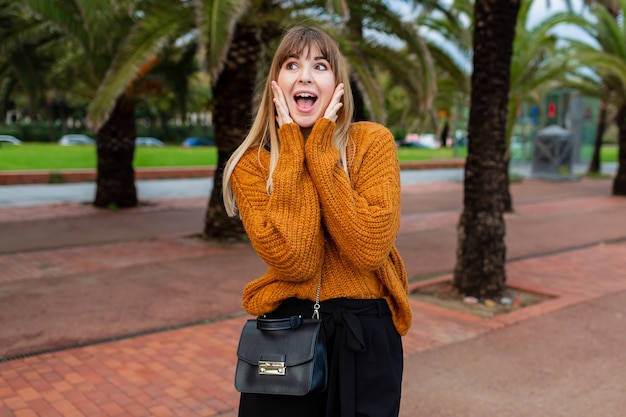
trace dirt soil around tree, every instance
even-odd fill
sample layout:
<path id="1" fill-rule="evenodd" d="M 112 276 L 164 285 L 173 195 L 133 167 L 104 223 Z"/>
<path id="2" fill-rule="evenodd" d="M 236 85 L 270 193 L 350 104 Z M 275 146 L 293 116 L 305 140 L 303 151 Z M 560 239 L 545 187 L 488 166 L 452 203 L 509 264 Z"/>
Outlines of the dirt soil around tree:
<path id="1" fill-rule="evenodd" d="M 553 298 L 552 296 L 539 294 L 512 287 L 507 287 L 501 297 L 494 299 L 477 299 L 473 297 L 466 297 L 459 293 L 453 286 L 451 280 L 420 287 L 410 293 L 413 298 L 445 308 L 451 309 L 485 318 L 489 318 L 521 309 Z"/>

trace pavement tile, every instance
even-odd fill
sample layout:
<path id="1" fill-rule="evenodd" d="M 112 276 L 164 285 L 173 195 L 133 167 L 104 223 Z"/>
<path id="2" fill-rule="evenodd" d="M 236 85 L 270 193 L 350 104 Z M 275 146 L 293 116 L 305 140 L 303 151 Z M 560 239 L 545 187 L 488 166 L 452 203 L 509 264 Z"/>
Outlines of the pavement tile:
<path id="1" fill-rule="evenodd" d="M 20 410 L 15 411 L 15 417 L 38 417 L 38 414 L 32 409 L 32 405 L 29 405 L 30 408 L 26 409 Z"/>

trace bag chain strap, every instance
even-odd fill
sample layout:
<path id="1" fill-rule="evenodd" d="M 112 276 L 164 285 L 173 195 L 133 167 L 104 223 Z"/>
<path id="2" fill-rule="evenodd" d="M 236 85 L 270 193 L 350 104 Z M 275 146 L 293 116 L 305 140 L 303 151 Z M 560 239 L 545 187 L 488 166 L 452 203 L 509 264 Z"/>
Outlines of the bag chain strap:
<path id="1" fill-rule="evenodd" d="M 321 307 L 320 302 L 320 297 L 321 287 L 322 277 L 320 273 L 320 278 L 318 284 L 316 292 L 316 296 L 315 301 L 313 308 L 313 314 L 312 318 L 318 320 L 320 319 L 320 316 L 319 311 Z"/>

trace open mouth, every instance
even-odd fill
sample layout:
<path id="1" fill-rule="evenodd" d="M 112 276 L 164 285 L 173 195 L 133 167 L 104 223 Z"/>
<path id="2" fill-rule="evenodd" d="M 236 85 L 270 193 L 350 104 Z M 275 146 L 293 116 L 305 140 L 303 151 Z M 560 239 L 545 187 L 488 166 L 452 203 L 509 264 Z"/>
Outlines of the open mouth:
<path id="1" fill-rule="evenodd" d="M 317 96 L 313 94 L 309 93 L 298 93 L 294 98 L 298 107 L 304 110 L 306 110 L 312 108 L 317 99 Z"/>

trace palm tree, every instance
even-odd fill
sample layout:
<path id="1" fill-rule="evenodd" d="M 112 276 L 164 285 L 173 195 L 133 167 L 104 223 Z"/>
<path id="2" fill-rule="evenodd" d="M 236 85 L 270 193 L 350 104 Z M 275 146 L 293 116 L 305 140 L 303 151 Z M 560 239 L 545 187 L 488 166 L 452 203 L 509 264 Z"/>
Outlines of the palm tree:
<path id="1" fill-rule="evenodd" d="M 231 0 L 225 1 L 201 0 L 194 2 L 182 1 L 172 4 L 172 0 L 152 0 L 146 3 L 139 19 L 122 42 L 118 44 L 117 54 L 106 74 L 90 107 L 91 119 L 97 123 L 107 120 L 109 114 L 116 116 L 114 109 L 118 106 L 118 98 L 128 96 L 130 82 L 149 71 L 158 72 L 159 62 L 163 60 L 163 45 L 173 45 L 181 43 L 193 43 L 198 47 L 201 69 L 210 75 L 212 86 L 214 124 L 218 151 L 218 164 L 213 190 L 205 216 L 204 236 L 211 239 L 240 239 L 246 236 L 239 220 L 226 216 L 219 192 L 222 172 L 226 159 L 244 137 L 251 119 L 259 64 L 266 44 L 281 33 L 281 24 L 276 24 L 287 14 L 271 0 Z"/>
<path id="2" fill-rule="evenodd" d="M 149 80 L 145 85 L 146 93 L 153 92 L 153 94 L 145 94 L 145 104 L 149 105 L 158 118 L 158 124 L 163 138 L 167 141 L 174 139 L 173 135 L 170 131 L 169 120 L 177 116 L 184 120 L 187 114 L 188 105 L 190 101 L 190 84 L 199 70 L 197 59 L 197 42 L 189 42 L 178 45 L 169 45 L 160 51 L 161 60 L 157 66 L 151 71 Z"/>
<path id="3" fill-rule="evenodd" d="M 587 170 L 587 174 L 599 174 L 601 171 L 601 153 L 604 135 L 606 131 L 609 114 L 607 101 L 605 101 L 604 96 L 611 93 L 606 88 L 606 86 L 602 85 L 595 91 L 603 92 L 604 94 L 600 96 L 598 119 L 596 128 L 596 132 L 594 140 L 594 146 Z"/>
<path id="4" fill-rule="evenodd" d="M 213 84 L 214 110 L 213 120 L 218 152 L 218 162 L 211 194 L 205 215 L 203 235 L 206 239 L 223 240 L 240 240 L 245 236 L 245 232 L 239 219 L 228 217 L 224 209 L 221 194 L 223 169 L 230 155 L 243 140 L 252 120 L 252 111 L 254 102 L 256 82 L 261 51 L 261 47 L 256 28 L 244 21 L 236 24 L 233 36 L 227 53 L 225 65 Z"/>
<path id="5" fill-rule="evenodd" d="M 14 90 L 21 88 L 27 99 L 31 111 L 38 105 L 44 86 L 40 83 L 44 80 L 38 76 L 37 64 L 43 56 L 35 53 L 41 51 L 37 44 L 40 44 L 38 35 L 35 40 L 29 39 L 28 44 L 24 42 L 19 42 L 15 39 L 20 32 L 20 28 L 27 25 L 33 27 L 30 21 L 20 11 L 18 4 L 4 0 L 0 4 L 0 35 L 3 40 L 2 54 L 0 56 L 0 75 L 2 79 L 0 87 L 0 114 L 4 115 L 7 109 L 8 102 Z M 23 50 L 31 50 L 31 54 L 25 54 Z"/>
<path id="6" fill-rule="evenodd" d="M 186 100 L 187 80 L 193 70 L 196 45 L 185 38 L 193 30 L 195 19 L 195 9 L 186 2 L 176 3 L 160 0 L 141 2 L 133 0 L 127 2 L 129 6 L 128 13 L 133 17 L 125 34 L 112 48 L 112 56 L 89 108 L 89 120 L 97 127 L 96 138 L 98 145 L 98 186 L 94 205 L 101 207 L 112 204 L 119 205 L 111 196 L 119 200 L 119 190 L 127 190 L 128 206 L 137 205 L 132 162 L 136 134 L 135 121 L 135 108 L 138 100 L 147 95 L 160 92 L 166 87 L 171 87 L 183 112 Z M 122 1 L 116 10 L 124 10 Z M 119 182 L 125 186 L 119 187 Z"/>
<path id="7" fill-rule="evenodd" d="M 242 27 L 234 25 L 250 7 L 250 2 L 246 0 L 230 0 L 226 1 L 200 0 L 195 2 L 163 0 L 152 0 L 146 3 L 140 18 L 124 41 L 118 45 L 116 59 L 108 71 L 90 108 L 93 120 L 104 120 L 114 106 L 118 97 L 127 96 L 129 81 L 137 78 L 138 73 L 143 74 L 143 68 L 147 71 L 159 69 L 158 63 L 164 59 L 164 45 L 188 44 L 198 48 L 202 70 L 210 74 L 213 85 L 213 97 L 220 96 L 214 103 L 214 114 L 220 163 L 234 149 L 229 136 L 234 132 L 223 124 L 234 126 L 236 132 L 244 132 L 250 118 L 245 115 L 251 108 L 251 100 L 243 112 L 223 95 L 235 91 L 238 82 L 228 86 L 227 78 L 220 79 L 221 74 L 226 73 L 233 67 L 225 64 L 227 60 L 227 52 L 234 39 L 239 39 L 238 31 Z M 234 70 L 241 70 L 245 77 L 238 80 L 243 82 L 242 87 L 251 80 L 253 86 L 257 71 L 246 72 L 244 62 L 234 61 Z M 230 229 L 244 230 L 237 223 L 233 223 L 224 215 L 223 222 L 215 220 L 220 226 L 215 229 L 228 234 Z M 169 74 L 178 76 L 178 84 L 173 90 L 181 92 L 181 99 L 186 93 L 186 78 L 191 74 L 188 70 L 183 73 Z M 258 57 L 258 43 L 255 38 L 252 49 L 245 48 L 239 58 L 254 60 Z M 254 90 L 245 89 L 245 94 L 236 98 L 248 97 L 252 99 Z M 190 69 L 190 55 L 186 54 L 186 58 L 180 62 Z M 243 135 L 235 133 L 238 141 L 242 141 Z M 218 170 L 215 178 L 218 183 L 221 178 Z M 151 62 L 155 64 L 147 68 L 143 65 Z M 244 55 L 252 51 L 252 56 Z"/>
<path id="8" fill-rule="evenodd" d="M 458 237 L 457 260 L 454 273 L 454 287 L 462 294 L 482 298 L 499 296 L 505 288 L 506 274 L 504 266 L 506 257 L 503 189 L 507 188 L 506 165 L 504 158 L 507 111 L 510 77 L 510 68 L 517 17 L 521 0 L 476 0 L 474 9 L 473 58 L 473 71 L 471 81 L 471 99 L 468 131 L 469 145 L 465 168 L 464 191 L 464 207 L 458 224 Z"/>
<path id="9" fill-rule="evenodd" d="M 18 2 L 4 1 L 0 2 L 0 36 L 3 40 L 2 51 L 0 55 L 0 108 L 0 114 L 5 114 L 11 102 L 15 102 L 12 98 L 19 96 L 24 98 L 25 105 L 21 107 L 21 113 L 29 115 L 34 119 L 39 112 L 43 109 L 49 112 L 50 140 L 54 140 L 53 129 L 53 114 L 55 105 L 59 108 L 64 107 L 65 90 L 69 89 L 69 79 L 66 75 L 66 70 L 55 63 L 55 57 L 61 53 L 58 43 L 59 34 L 50 29 L 48 25 L 37 20 Z"/>
<path id="10" fill-rule="evenodd" d="M 506 149 L 504 157 L 508 168 L 510 161 L 510 147 L 513 130 L 517 117 L 518 110 L 526 103 L 537 103 L 540 92 L 563 83 L 568 72 L 568 60 L 564 57 L 568 55 L 562 50 L 557 49 L 558 37 L 553 33 L 553 29 L 559 24 L 568 23 L 577 24 L 581 19 L 569 13 L 555 13 L 532 27 L 528 25 L 529 12 L 534 0 L 522 0 L 516 26 L 511 63 L 511 76 L 507 119 L 505 139 Z M 509 187 L 506 187 L 505 196 L 505 212 L 513 212 L 513 206 Z"/>
<path id="11" fill-rule="evenodd" d="M 356 109 L 356 120 L 370 119 L 386 124 L 386 111 L 384 94 L 378 82 L 377 75 L 382 72 L 390 75 L 396 85 L 405 91 L 409 102 L 410 113 L 418 119 L 430 113 L 436 90 L 436 75 L 432 58 L 427 41 L 420 33 L 419 28 L 415 23 L 405 19 L 390 7 L 388 2 L 380 0 L 366 0 L 358 2 L 333 1 L 318 1 L 318 18 L 326 22 L 327 30 L 333 34 L 352 68 L 352 80 L 356 103 L 363 102 L 365 109 Z M 407 1 L 401 1 L 417 8 L 419 13 L 425 14 L 437 9 L 444 10 L 437 0 Z M 405 46 L 399 49 L 379 40 L 376 36 L 386 36 L 396 39 Z"/>
<path id="12" fill-rule="evenodd" d="M 59 35 L 59 44 L 65 48 L 66 54 L 57 59 L 72 63 L 75 70 L 80 69 L 82 73 L 76 79 L 72 90 L 92 99 L 88 117 L 95 132 L 97 155 L 97 187 L 93 204 L 97 207 L 132 207 L 138 204 L 134 178 L 133 161 L 136 135 L 135 108 L 137 97 L 141 93 L 146 74 L 159 62 L 158 58 L 147 55 L 142 56 L 141 63 L 132 68 L 132 73 L 118 85 L 114 95 L 103 95 L 100 89 L 112 67 L 119 64 L 118 51 L 141 18 L 143 2 L 124 1 L 96 2 L 92 0 L 26 0 L 25 4 L 43 21 L 50 24 L 54 33 Z M 92 98 L 104 98 L 104 106 Z"/>
<path id="13" fill-rule="evenodd" d="M 584 91 L 587 95 L 596 97 L 600 100 L 599 107 L 599 111 L 593 153 L 588 166 L 587 172 L 590 174 L 598 174 L 600 171 L 601 160 L 600 160 L 603 137 L 606 130 L 606 126 L 609 116 L 609 104 L 606 100 L 612 93 L 608 87 L 597 80 L 590 78 L 583 74 L 578 74 L 577 78 L 573 80 L 568 80 L 565 84 L 577 89 Z M 619 5 L 617 0 L 584 0 L 581 12 L 582 13 L 587 6 L 598 4 L 603 6 L 617 19 L 619 11 Z M 566 1 L 567 8 L 570 12 L 574 9 L 571 1 Z"/>
<path id="14" fill-rule="evenodd" d="M 215 60 L 213 65 L 215 77 L 213 83 L 213 120 L 218 151 L 218 163 L 214 178 L 213 187 L 205 215 L 203 234 L 204 239 L 224 241 L 238 241 L 247 238 L 240 219 L 228 217 L 225 211 L 221 194 L 223 169 L 230 155 L 243 140 L 252 121 L 259 75 L 262 71 L 262 63 L 266 61 L 269 45 L 281 36 L 289 11 L 280 7 L 270 0 L 257 0 L 247 4 L 240 4 L 239 12 L 232 15 L 233 30 L 228 36 L 226 54 L 220 59 Z M 218 44 L 218 40 L 206 34 L 205 40 Z M 213 26 L 201 25 L 205 31 Z"/>
<path id="15" fill-rule="evenodd" d="M 603 143 L 603 137 L 606 130 L 607 120 L 609 116 L 608 108 L 608 104 L 604 97 L 610 95 L 611 92 L 606 85 L 601 85 L 600 87 L 595 89 L 593 93 L 601 92 L 600 97 L 599 112 L 593 153 L 588 166 L 588 173 L 593 174 L 597 174 L 601 172 L 601 150 Z M 586 0 L 583 2 L 587 5 L 598 4 L 604 5 L 614 18 L 617 19 L 619 11 L 619 6 L 617 0 Z M 596 81 L 594 80 L 592 84 Z"/>
<path id="16" fill-rule="evenodd" d="M 441 10 L 437 13 L 424 13 L 419 15 L 416 22 L 419 27 L 427 28 L 429 32 L 436 33 L 436 39 L 428 39 L 427 43 L 429 52 L 434 61 L 437 75 L 437 94 L 435 98 L 435 108 L 443 120 L 439 125 L 454 123 L 453 130 L 456 131 L 463 115 L 462 109 L 467 107 L 470 89 L 470 79 L 469 64 L 471 55 L 472 41 L 473 3 L 469 0 L 454 0 L 448 10 Z"/>
<path id="17" fill-rule="evenodd" d="M 596 4 L 589 8 L 595 20 L 591 22 L 581 22 L 580 27 L 595 40 L 594 44 L 574 40 L 570 41 L 575 52 L 571 59 L 581 67 L 592 67 L 601 79 L 607 90 L 611 92 L 610 97 L 611 102 L 617 110 L 616 122 L 618 126 L 619 165 L 618 170 L 613 182 L 612 195 L 626 195 L 626 51 L 623 46 L 626 42 L 626 22 L 622 19 L 615 19 L 617 9 L 608 10 L 604 5 Z M 619 14 L 623 16 L 626 11 L 626 0 L 616 0 L 619 7 Z"/>
<path id="18" fill-rule="evenodd" d="M 510 96 L 507 120 L 506 142 L 508 147 L 514 126 L 518 109 L 525 103 L 536 103 L 536 92 L 564 83 L 568 69 L 568 63 L 566 50 L 557 48 L 558 37 L 553 32 L 554 27 L 563 23 L 576 23 L 581 22 L 579 18 L 568 13 L 558 13 L 551 16 L 532 27 L 528 27 L 528 14 L 533 1 L 522 0 L 516 28 L 511 65 Z"/>

